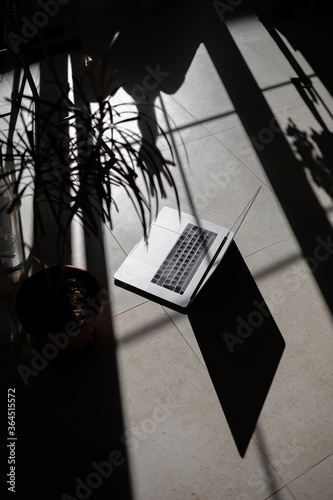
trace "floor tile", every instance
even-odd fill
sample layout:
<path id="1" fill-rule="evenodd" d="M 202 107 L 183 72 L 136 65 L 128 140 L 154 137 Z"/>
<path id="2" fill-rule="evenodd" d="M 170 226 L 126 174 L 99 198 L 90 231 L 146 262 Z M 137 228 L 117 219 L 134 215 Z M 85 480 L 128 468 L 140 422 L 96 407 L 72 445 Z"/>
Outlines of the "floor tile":
<path id="1" fill-rule="evenodd" d="M 171 145 L 180 145 L 209 135 L 209 133 L 204 126 L 187 111 L 171 96 L 161 93 L 160 97 L 156 102 L 157 111 L 156 116 L 158 124 L 167 135 L 167 137 Z M 158 148 L 162 151 L 168 148 L 168 145 L 160 132 L 157 144 Z"/>
<path id="2" fill-rule="evenodd" d="M 261 24 L 259 20 L 254 17 L 248 17 L 245 19 L 235 20 L 227 23 L 229 30 L 247 64 L 259 86 L 262 90 L 269 88 L 286 84 L 290 84 L 290 78 L 297 75 L 289 62 L 283 54 L 270 35 Z M 311 69 L 308 65 L 304 64 L 303 71 L 308 71 L 311 75 Z M 293 55 L 297 51 L 293 51 Z"/>
<path id="3" fill-rule="evenodd" d="M 202 218 L 226 227 L 231 227 L 252 197 L 258 187 L 262 184 L 258 178 L 213 137 L 199 139 L 185 145 L 185 149 L 178 151 L 179 158 L 183 167 L 185 177 L 197 215 Z M 239 233 L 239 243 L 244 256 L 283 238 L 289 235 L 283 214 L 279 209 L 270 190 L 264 186 L 246 219 Z M 114 234 L 127 252 L 131 250 L 137 242 L 140 235 L 136 221 L 136 216 L 129 202 L 120 192 L 119 197 L 119 206 L 124 206 L 124 210 L 131 215 L 126 226 L 121 226 L 121 214 L 115 214 L 115 225 Z M 178 160 L 177 167 L 172 169 L 181 202 L 181 210 L 186 213 L 193 213 L 193 209 L 187 195 L 187 190 L 180 173 Z M 171 194 L 170 198 L 162 202 L 159 206 L 168 205 L 176 209 L 174 196 Z M 244 237 L 240 237 L 242 230 Z"/>
<path id="4" fill-rule="evenodd" d="M 186 75 L 186 80 L 180 89 L 173 95 L 174 99 L 195 117 L 211 134 L 239 124 L 239 120 L 235 112 L 234 108 L 210 58 L 208 54 L 201 54 L 194 59 Z"/>
<path id="5" fill-rule="evenodd" d="M 286 486 L 268 498 L 267 500 L 295 500 L 293 495 L 290 492 Z"/>
<path id="6" fill-rule="evenodd" d="M 296 500 L 315 500 L 319 498 L 322 500 L 328 500 L 332 499 L 333 483 L 332 477 L 333 455 L 323 460 L 304 474 L 287 485 Z"/>
<path id="7" fill-rule="evenodd" d="M 286 342 L 286 347 L 259 422 L 259 439 L 255 438 L 279 475 L 287 483 L 318 462 L 322 456 L 332 453 L 332 427 L 329 423 L 332 411 L 331 386 L 330 381 L 332 374 L 332 320 L 329 312 L 322 299 L 312 275 L 293 240 L 290 238 L 248 257 L 246 261 Z"/>
<path id="8" fill-rule="evenodd" d="M 224 499 L 245 498 L 256 498 L 263 499 L 284 485 L 273 470 L 269 477 L 265 475 L 269 465 L 254 443 L 250 444 L 247 455 L 243 460 L 239 460 L 221 409 L 218 403 L 209 378 L 205 370 L 160 306 L 148 303 L 114 318 L 122 393 L 133 483 L 136 487 L 135 499 L 180 499 L 201 498 L 220 499 L 222 490 Z"/>
<path id="9" fill-rule="evenodd" d="M 171 320 L 189 345 L 202 364 L 205 366 L 205 362 L 199 347 L 191 326 L 187 316 L 172 310 L 169 308 L 165 308 L 166 311 Z"/>

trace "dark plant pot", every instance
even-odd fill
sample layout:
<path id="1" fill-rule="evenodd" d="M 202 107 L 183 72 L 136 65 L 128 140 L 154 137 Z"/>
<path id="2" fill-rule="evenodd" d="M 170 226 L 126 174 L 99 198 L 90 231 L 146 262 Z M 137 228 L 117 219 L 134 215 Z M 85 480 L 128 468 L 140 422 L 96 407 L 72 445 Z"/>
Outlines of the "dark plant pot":
<path id="1" fill-rule="evenodd" d="M 71 266 L 65 266 L 63 278 L 57 292 L 56 285 L 59 281 L 60 271 L 58 267 L 50 267 L 46 271 L 42 270 L 28 278 L 19 290 L 16 299 L 16 313 L 25 331 L 35 339 L 35 344 L 46 349 L 47 344 L 53 344 L 53 350 L 66 355 L 77 352 L 84 349 L 91 343 L 94 332 L 103 310 L 100 287 L 96 279 L 87 271 Z"/>

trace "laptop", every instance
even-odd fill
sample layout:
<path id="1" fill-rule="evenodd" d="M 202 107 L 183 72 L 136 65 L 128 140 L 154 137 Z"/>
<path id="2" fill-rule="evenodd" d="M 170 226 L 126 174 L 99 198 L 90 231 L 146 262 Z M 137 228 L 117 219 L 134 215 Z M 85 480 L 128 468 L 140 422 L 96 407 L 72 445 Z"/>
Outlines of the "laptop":
<path id="1" fill-rule="evenodd" d="M 231 228 L 229 229 L 168 207 L 164 207 L 150 226 L 147 239 L 142 238 L 130 253 L 115 274 L 114 279 L 114 284 L 132 292 L 185 314 L 199 292 L 219 264 L 234 238 L 245 217 L 258 194 L 261 187 L 259 187 Z"/>

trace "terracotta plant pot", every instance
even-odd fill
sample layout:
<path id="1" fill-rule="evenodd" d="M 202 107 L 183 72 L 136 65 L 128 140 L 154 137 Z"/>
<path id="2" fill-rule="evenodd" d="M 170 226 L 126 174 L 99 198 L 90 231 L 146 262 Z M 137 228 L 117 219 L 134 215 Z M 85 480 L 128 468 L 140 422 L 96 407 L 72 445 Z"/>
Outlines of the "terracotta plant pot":
<path id="1" fill-rule="evenodd" d="M 35 344 L 46 349 L 48 344 L 53 345 L 53 351 L 57 348 L 60 354 L 70 354 L 85 349 L 92 341 L 94 331 L 102 313 L 103 307 L 102 292 L 96 279 L 88 271 L 71 266 L 65 266 L 63 278 L 57 292 L 56 285 L 59 281 L 60 271 L 58 267 L 51 267 L 46 270 L 39 271 L 27 279 L 18 292 L 16 299 L 16 309 L 17 315 L 25 331 L 35 339 Z"/>

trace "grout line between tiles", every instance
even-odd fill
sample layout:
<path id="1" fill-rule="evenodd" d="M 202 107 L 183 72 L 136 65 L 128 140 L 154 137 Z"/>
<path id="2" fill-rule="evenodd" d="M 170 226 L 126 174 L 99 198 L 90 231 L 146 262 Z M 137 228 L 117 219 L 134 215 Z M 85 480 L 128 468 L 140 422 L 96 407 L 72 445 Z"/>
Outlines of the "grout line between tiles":
<path id="1" fill-rule="evenodd" d="M 290 485 L 293 482 L 297 480 L 319 465 L 321 463 L 328 459 L 329 457 L 333 456 L 333 453 L 330 453 L 325 457 L 320 460 L 307 469 L 287 483 L 286 482 L 286 486 Z"/>
<path id="2" fill-rule="evenodd" d="M 104 224 L 105 228 L 109 231 L 110 235 L 114 238 L 115 242 L 119 245 L 120 249 L 123 251 L 126 256 L 128 256 L 128 254 L 118 239 L 115 235 L 111 228 Z"/>
<path id="3" fill-rule="evenodd" d="M 193 114 L 180 103 L 175 97 L 171 95 L 171 97 L 169 94 L 169 97 L 193 119 L 194 123 L 186 125 L 180 126 L 182 127 L 177 127 L 176 129 L 168 130 L 168 133 L 178 132 L 180 129 L 184 129 L 189 126 L 195 126 L 202 125 L 201 121 L 193 116 Z M 161 95 L 159 98 L 161 103 Z"/>
<path id="4" fill-rule="evenodd" d="M 130 307 L 129 308 L 125 310 L 112 315 L 110 319 L 112 320 L 113 319 L 119 316 L 127 313 L 142 306 L 143 305 L 149 302 L 148 298 L 147 300 L 144 300 L 143 298 L 143 302 L 134 306 Z"/>
<path id="5" fill-rule="evenodd" d="M 297 500 L 295 496 L 292 493 L 287 486 L 286 484 L 285 486 L 284 486 L 278 490 L 268 497 L 267 497 L 263 500 L 267 500 L 271 499 L 280 492 L 285 489 L 287 490 L 291 497 L 295 500 Z"/>
<path id="6" fill-rule="evenodd" d="M 254 255 L 258 253 L 276 245 L 293 237 L 293 235 L 289 235 L 272 243 L 259 249 L 248 254 L 243 256 L 244 260 L 245 259 Z"/>
<path id="7" fill-rule="evenodd" d="M 177 330 L 183 339 L 199 362 L 204 368 L 208 374 L 209 374 L 208 370 L 206 366 L 205 362 L 203 362 L 192 347 L 174 321 L 166 309 L 162 306 L 169 319 L 169 320 L 174 326 Z M 195 336 L 193 332 L 193 336 L 195 340 Z M 200 349 L 198 345 L 199 351 Z"/>

